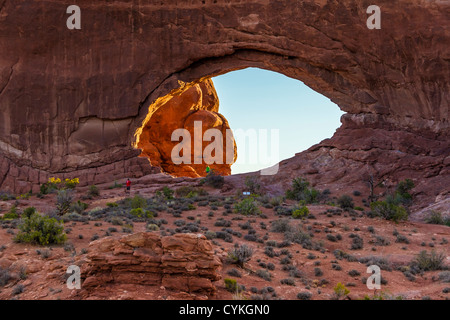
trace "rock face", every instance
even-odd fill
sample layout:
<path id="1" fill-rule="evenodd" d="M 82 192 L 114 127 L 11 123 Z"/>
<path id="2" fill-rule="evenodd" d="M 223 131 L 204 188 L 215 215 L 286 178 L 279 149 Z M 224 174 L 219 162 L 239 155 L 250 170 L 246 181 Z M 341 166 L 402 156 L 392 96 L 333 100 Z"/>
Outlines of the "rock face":
<path id="1" fill-rule="evenodd" d="M 206 167 L 208 166 L 218 174 L 231 175 L 231 165 L 235 162 L 237 155 L 237 149 L 228 123 L 224 116 L 218 113 L 219 109 L 219 100 L 212 81 L 208 79 L 189 88 L 177 95 L 164 97 L 153 104 L 150 108 L 149 114 L 138 134 L 136 147 L 142 150 L 141 156 L 148 158 L 151 165 L 159 167 L 173 176 L 197 177 L 206 176 Z M 222 137 L 219 150 L 227 151 L 227 129 L 230 133 L 230 161 L 227 161 L 226 151 L 222 155 L 220 163 L 214 159 L 215 153 L 204 152 L 206 147 L 215 141 L 204 141 L 203 136 L 210 129 L 216 129 Z M 172 152 L 177 146 L 187 142 L 188 146 L 184 151 L 190 150 L 187 163 L 175 164 L 172 159 Z M 181 140 L 172 141 L 172 134 L 177 130 L 188 130 L 189 134 Z M 207 154 L 196 160 L 195 153 L 196 143 L 201 155 Z M 200 135 L 195 132 L 195 125 L 198 121 L 201 129 Z"/>
<path id="2" fill-rule="evenodd" d="M 83 267 L 85 278 L 82 284 L 82 291 L 80 295 L 88 296 L 95 295 L 97 291 L 105 290 L 121 284 L 163 287 L 167 290 L 171 290 L 178 293 L 213 295 L 216 289 L 213 282 L 220 279 L 219 270 L 222 265 L 219 259 L 214 254 L 211 243 L 202 235 L 190 234 L 177 234 L 173 236 L 162 237 L 156 233 L 139 233 L 125 236 L 120 239 L 115 239 L 108 237 L 90 243 L 88 258 Z"/>
<path id="3" fill-rule="evenodd" d="M 425 186 L 448 182 L 449 152 L 450 51 L 448 45 L 450 38 L 448 27 L 450 5 L 448 1 L 378 0 L 382 15 L 381 30 L 371 30 L 366 27 L 368 1 L 250 1 L 230 0 L 180 2 L 176 0 L 139 2 L 124 0 L 114 2 L 78 0 L 82 18 L 82 30 L 68 30 L 66 25 L 68 1 L 47 1 L 45 6 L 31 0 L 0 2 L 0 189 L 22 192 L 34 189 L 51 175 L 79 176 L 82 184 L 101 183 L 129 176 L 141 176 L 155 171 L 133 146 L 154 102 L 167 94 L 176 95 L 210 77 L 245 67 L 257 67 L 272 70 L 300 80 L 336 103 L 347 113 L 336 136 L 292 160 L 290 177 L 306 170 L 323 183 L 345 180 L 349 171 L 355 178 L 364 167 L 382 173 L 407 174 L 423 185 L 422 196 L 432 201 L 437 194 Z M 187 84 L 181 89 L 179 80 Z M 282 174 L 274 178 L 284 179 Z"/>

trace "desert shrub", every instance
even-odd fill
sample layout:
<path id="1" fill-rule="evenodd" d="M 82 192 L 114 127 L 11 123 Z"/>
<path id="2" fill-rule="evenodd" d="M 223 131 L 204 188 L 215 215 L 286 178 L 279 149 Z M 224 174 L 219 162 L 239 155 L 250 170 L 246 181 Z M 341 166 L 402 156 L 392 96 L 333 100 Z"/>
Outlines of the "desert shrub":
<path id="1" fill-rule="evenodd" d="M 317 202 L 320 195 L 319 191 L 311 187 L 309 182 L 303 178 L 296 178 L 293 179 L 291 188 L 286 191 L 286 198 L 288 199 L 300 201 L 304 201 L 305 204 L 308 204 Z"/>
<path id="2" fill-rule="evenodd" d="M 345 259 L 350 262 L 354 262 L 358 260 L 353 256 L 341 250 L 337 249 L 333 251 L 333 255 L 334 255 L 336 259 L 340 260 Z"/>
<path id="3" fill-rule="evenodd" d="M 35 213 L 36 213 L 36 208 L 34 207 L 29 207 L 25 208 L 22 214 L 23 217 L 27 217 L 28 218 Z"/>
<path id="4" fill-rule="evenodd" d="M 439 273 L 438 277 L 440 281 L 446 283 L 450 283 L 450 271 L 444 271 Z"/>
<path id="5" fill-rule="evenodd" d="M 88 207 L 88 204 L 80 201 L 79 199 L 78 201 L 73 203 L 70 208 L 70 211 L 75 212 L 79 214 L 83 213 Z"/>
<path id="6" fill-rule="evenodd" d="M 235 205 L 234 208 L 235 212 L 236 212 L 243 215 L 258 215 L 262 212 L 261 211 L 258 207 L 256 200 L 255 200 L 251 197 L 244 199 Z"/>
<path id="7" fill-rule="evenodd" d="M 139 195 L 135 195 L 131 200 L 131 207 L 132 209 L 145 208 L 147 204 L 147 203 L 146 199 Z"/>
<path id="8" fill-rule="evenodd" d="M 192 198 L 200 196 L 207 196 L 208 194 L 208 192 L 201 188 L 194 187 L 190 186 L 184 186 L 175 190 L 175 195 L 178 197 Z"/>
<path id="9" fill-rule="evenodd" d="M 348 274 L 353 277 L 359 276 L 362 274 L 358 271 L 353 269 L 349 271 Z"/>
<path id="10" fill-rule="evenodd" d="M 271 281 L 272 280 L 272 276 L 269 271 L 262 269 L 260 269 L 256 271 L 256 275 L 261 278 L 267 281 Z"/>
<path id="11" fill-rule="evenodd" d="M 292 216 L 293 218 L 298 219 L 305 219 L 309 214 L 309 209 L 305 206 L 301 206 L 301 207 L 293 211 Z"/>
<path id="12" fill-rule="evenodd" d="M 284 233 L 288 231 L 290 231 L 294 228 L 290 225 L 290 221 L 287 219 L 283 219 L 279 220 L 276 220 L 272 222 L 271 227 L 271 231 L 273 232 L 280 233 Z"/>
<path id="13" fill-rule="evenodd" d="M 242 276 L 241 272 L 238 270 L 234 268 L 231 269 L 226 273 L 230 276 L 241 278 Z"/>
<path id="14" fill-rule="evenodd" d="M 402 220 L 407 220 L 408 214 L 405 208 L 401 206 L 396 204 L 391 200 L 384 201 L 378 201 L 371 203 L 371 209 L 374 214 L 383 218 L 387 220 L 392 220 L 395 222 Z"/>
<path id="15" fill-rule="evenodd" d="M 72 190 L 68 189 L 62 189 L 57 191 L 57 199 L 56 210 L 57 214 L 62 216 L 63 215 L 69 212 L 74 196 L 74 194 Z"/>
<path id="16" fill-rule="evenodd" d="M 348 195 L 342 195 L 342 196 L 338 198 L 337 203 L 341 208 L 345 210 L 352 209 L 354 208 L 353 198 Z"/>
<path id="17" fill-rule="evenodd" d="M 17 284 L 12 290 L 12 295 L 17 295 L 23 293 L 24 289 L 25 291 L 25 286 L 22 284 Z"/>
<path id="18" fill-rule="evenodd" d="M 320 245 L 316 244 L 311 241 L 311 236 L 307 233 L 305 233 L 299 226 L 298 228 L 284 233 L 284 237 L 285 241 L 288 241 L 292 243 L 296 243 L 301 245 L 305 249 L 311 250 L 320 248 Z"/>
<path id="19" fill-rule="evenodd" d="M 153 214 L 151 211 L 142 209 L 143 208 L 134 208 L 136 209 L 131 209 L 130 214 L 138 218 L 153 218 Z"/>
<path id="20" fill-rule="evenodd" d="M 343 284 L 339 282 L 333 289 L 335 297 L 335 298 L 339 300 L 340 299 L 346 296 L 350 293 L 350 290 L 347 289 L 344 284 Z"/>
<path id="21" fill-rule="evenodd" d="M 354 196 L 361 196 L 361 192 L 357 190 L 354 190 L 353 193 Z"/>
<path id="22" fill-rule="evenodd" d="M 154 224 L 147 224 L 146 227 L 147 230 L 152 231 L 159 231 L 160 229 L 158 225 Z"/>
<path id="23" fill-rule="evenodd" d="M 425 222 L 429 224 L 433 224 L 444 225 L 450 226 L 450 218 L 443 218 L 441 213 L 433 210 L 434 211 L 431 211 L 425 219 Z"/>
<path id="24" fill-rule="evenodd" d="M 232 292 L 236 292 L 238 289 L 237 281 L 233 279 L 226 278 L 225 280 L 224 278 L 225 287 L 228 291 Z"/>
<path id="25" fill-rule="evenodd" d="M 77 179 L 79 178 L 69 179 L 68 178 L 64 180 L 64 187 L 68 189 L 73 189 L 75 188 L 78 183 L 79 185 L 79 179 Z"/>
<path id="26" fill-rule="evenodd" d="M 357 235 L 354 237 L 353 238 L 351 248 L 351 250 L 358 250 L 363 248 L 363 239 Z"/>
<path id="27" fill-rule="evenodd" d="M 276 197 L 272 197 L 269 201 L 270 204 L 275 207 L 278 206 L 280 206 L 284 201 L 284 197 L 280 196 Z"/>
<path id="28" fill-rule="evenodd" d="M 417 268 L 423 271 L 427 271 L 444 270 L 444 262 L 446 255 L 442 253 L 437 253 L 433 250 L 429 253 L 423 249 L 410 264 L 411 268 Z"/>
<path id="29" fill-rule="evenodd" d="M 319 277 L 323 275 L 323 271 L 319 268 L 315 267 L 317 268 L 314 268 L 314 273 L 316 277 Z"/>
<path id="30" fill-rule="evenodd" d="M 259 182 L 259 179 L 255 176 L 249 176 L 245 178 L 245 184 L 247 191 L 249 191 L 252 195 L 256 195 L 260 194 L 261 186 Z"/>
<path id="31" fill-rule="evenodd" d="M 367 266 L 375 265 L 379 266 L 381 270 L 392 271 L 391 263 L 386 259 L 381 257 L 373 256 L 369 256 L 365 257 L 362 257 L 358 259 L 359 262 L 364 264 Z"/>
<path id="32" fill-rule="evenodd" d="M 405 179 L 407 180 L 400 181 L 397 186 L 395 192 L 394 197 L 396 202 L 404 205 L 408 205 L 411 204 L 412 200 L 412 195 L 408 192 L 413 189 L 415 185 L 411 179 Z"/>
<path id="33" fill-rule="evenodd" d="M 203 182 L 203 183 L 214 188 L 219 189 L 223 187 L 225 181 L 223 177 L 221 175 L 217 174 L 213 171 L 212 171 L 202 180 Z"/>
<path id="34" fill-rule="evenodd" d="M 91 197 L 96 197 L 100 195 L 100 191 L 96 185 L 93 185 L 89 186 L 89 187 L 87 195 Z"/>
<path id="35" fill-rule="evenodd" d="M 312 296 L 313 295 L 309 292 L 301 292 L 297 294 L 297 298 L 300 300 L 310 300 Z"/>
<path id="36" fill-rule="evenodd" d="M 4 286 L 13 278 L 9 270 L 9 269 L 6 268 L 4 269 L 0 267 L 0 287 L 2 287 Z"/>
<path id="37" fill-rule="evenodd" d="M 37 213 L 35 213 L 28 218 L 26 216 L 19 225 L 20 232 L 15 236 L 14 241 L 22 243 L 29 243 L 42 245 L 55 244 L 61 244 L 65 242 L 67 238 L 66 234 L 63 231 L 64 227 L 62 223 L 57 221 L 56 219 L 43 216 Z"/>
<path id="38" fill-rule="evenodd" d="M 242 268 L 244 267 L 244 264 L 250 260 L 254 252 L 252 248 L 244 244 L 234 248 L 233 250 L 228 253 L 228 260 L 232 263 L 236 264 Z"/>
<path id="39" fill-rule="evenodd" d="M 327 234 L 326 238 L 328 238 L 326 239 L 332 242 L 337 242 L 338 240 L 335 236 L 331 234 Z"/>
<path id="40" fill-rule="evenodd" d="M 390 241 L 385 239 L 384 237 L 380 236 L 375 236 L 375 239 L 374 244 L 378 246 L 386 246 L 390 245 Z"/>
<path id="41" fill-rule="evenodd" d="M 19 218 L 19 214 L 18 214 L 16 205 L 13 205 L 8 212 L 4 214 L 2 219 L 5 220 L 12 220 L 17 219 Z"/>
<path id="42" fill-rule="evenodd" d="M 409 240 L 406 236 L 399 234 L 398 234 L 396 238 L 396 241 L 394 242 L 398 243 L 402 243 L 409 244 Z"/>
<path id="43" fill-rule="evenodd" d="M 106 203 L 107 207 L 108 207 L 112 208 L 120 206 L 116 203 L 114 203 L 108 202 L 110 203 Z"/>
<path id="44" fill-rule="evenodd" d="M 342 269 L 342 268 L 339 264 L 333 263 L 332 265 L 332 269 L 336 270 L 337 271 L 343 270 Z"/>
<path id="45" fill-rule="evenodd" d="M 292 278 L 284 278 L 286 279 L 282 279 L 281 278 L 280 283 L 286 285 L 295 286 L 296 284 L 295 285 L 295 280 Z"/>
<path id="46" fill-rule="evenodd" d="M 174 198 L 173 196 L 175 192 L 175 191 L 170 188 L 166 186 L 156 192 L 156 198 L 160 199 L 169 200 L 173 199 Z"/>

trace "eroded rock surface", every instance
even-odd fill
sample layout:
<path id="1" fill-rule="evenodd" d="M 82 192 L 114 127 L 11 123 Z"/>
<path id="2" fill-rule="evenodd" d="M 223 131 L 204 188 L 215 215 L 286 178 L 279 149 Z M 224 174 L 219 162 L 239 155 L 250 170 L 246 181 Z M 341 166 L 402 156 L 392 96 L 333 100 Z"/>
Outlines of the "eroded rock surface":
<path id="1" fill-rule="evenodd" d="M 227 130 L 231 131 L 230 126 L 224 116 L 219 113 L 219 99 L 215 90 L 212 80 L 208 79 L 195 85 L 178 95 L 166 98 L 163 102 L 153 104 L 150 108 L 150 114 L 139 134 L 137 148 L 142 149 L 142 156 L 147 157 L 153 166 L 161 167 L 164 171 L 173 176 L 198 177 L 206 175 L 206 167 L 208 166 L 218 174 L 231 175 L 231 165 L 235 162 L 237 154 L 236 144 L 230 132 L 230 138 L 227 142 Z M 172 152 L 177 145 L 181 146 L 185 141 L 189 146 L 190 153 L 188 157 L 188 163 L 174 164 Z M 204 141 L 204 134 L 210 129 L 217 129 L 222 138 L 219 142 L 215 152 L 204 152 L 206 147 L 216 141 Z M 188 131 L 189 135 L 172 142 L 172 134 L 179 129 Z M 223 151 L 220 163 L 216 162 L 213 158 L 219 150 Z M 196 144 L 198 144 L 201 157 L 196 160 L 195 153 Z M 195 132 L 195 122 L 200 122 L 199 128 L 201 128 L 200 132 Z M 228 160 L 226 153 L 228 142 L 231 154 Z M 175 156 L 185 156 L 176 151 Z M 184 153 L 189 149 L 184 148 Z M 183 141 L 189 137 L 190 140 Z"/>
<path id="2" fill-rule="evenodd" d="M 109 237 L 92 242 L 89 247 L 89 253 L 83 269 L 85 273 L 80 295 L 92 298 L 114 288 L 122 284 L 155 287 L 160 288 L 161 286 L 176 293 L 196 294 L 212 295 L 217 291 L 213 283 L 221 278 L 219 271 L 222 265 L 218 257 L 214 253 L 211 243 L 201 234 L 178 234 L 171 236 L 162 237 L 157 233 L 137 233 L 117 239 Z"/>

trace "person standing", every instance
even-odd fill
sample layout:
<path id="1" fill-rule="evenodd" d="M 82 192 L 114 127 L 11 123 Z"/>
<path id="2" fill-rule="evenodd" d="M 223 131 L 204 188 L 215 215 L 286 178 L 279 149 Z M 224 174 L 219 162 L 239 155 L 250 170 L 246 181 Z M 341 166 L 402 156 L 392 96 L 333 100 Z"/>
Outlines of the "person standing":
<path id="1" fill-rule="evenodd" d="M 131 182 L 129 178 L 128 178 L 126 182 L 126 193 L 128 193 L 129 195 L 131 187 Z"/>

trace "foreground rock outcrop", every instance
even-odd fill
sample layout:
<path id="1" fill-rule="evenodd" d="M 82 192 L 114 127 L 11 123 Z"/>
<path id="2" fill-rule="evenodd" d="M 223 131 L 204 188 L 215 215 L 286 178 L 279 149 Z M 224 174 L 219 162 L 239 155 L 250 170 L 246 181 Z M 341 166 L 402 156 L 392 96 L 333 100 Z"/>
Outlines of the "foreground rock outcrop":
<path id="1" fill-rule="evenodd" d="M 162 168 L 166 172 L 173 176 L 196 177 L 206 176 L 206 168 L 209 164 L 210 168 L 220 175 L 231 175 L 231 165 L 235 162 L 237 155 L 236 143 L 230 134 L 230 154 L 229 159 L 232 161 L 227 161 L 227 130 L 231 133 L 230 126 L 224 116 L 219 113 L 219 100 L 212 80 L 208 79 L 198 84 L 193 86 L 177 95 L 164 97 L 151 105 L 148 117 L 144 122 L 143 127 L 138 130 L 136 147 L 142 150 L 141 156 L 149 159 L 151 165 Z M 203 141 L 203 134 L 210 129 L 215 129 L 219 131 L 223 138 L 219 144 L 224 152 L 221 158 L 221 163 L 212 163 L 215 159 L 203 157 L 197 160 L 194 156 L 194 148 L 198 145 L 202 156 L 206 147 L 213 142 Z M 191 152 L 188 156 L 188 163 L 174 164 L 172 157 L 172 151 L 182 143 L 187 143 Z M 189 131 L 190 141 L 184 141 L 185 137 L 181 140 L 172 141 L 172 134 L 179 129 Z M 200 122 L 201 133 L 195 132 L 195 122 Z"/>
<path id="2" fill-rule="evenodd" d="M 88 258 L 83 267 L 85 279 L 82 284 L 82 290 L 78 295 L 94 298 L 100 295 L 102 291 L 113 290 L 114 287 L 122 284 L 147 286 L 160 288 L 162 285 L 166 290 L 170 290 L 175 294 L 186 293 L 185 297 L 189 297 L 189 294 L 201 294 L 209 296 L 214 294 L 216 289 L 213 283 L 221 278 L 219 271 L 222 265 L 218 257 L 214 253 L 211 243 L 201 234 L 178 234 L 171 236 L 162 237 L 157 233 L 137 233 L 117 239 L 109 237 L 95 241 L 90 244 Z"/>
<path id="3" fill-rule="evenodd" d="M 433 201 L 438 194 L 425 186 L 434 184 L 434 179 L 448 181 L 450 78 L 449 28 L 450 2 L 444 1 L 379 0 L 383 20 L 381 30 L 371 30 L 366 27 L 368 2 L 348 0 L 336 1 L 190 1 L 148 1 L 144 3 L 127 0 L 115 1 L 76 1 L 82 12 L 82 30 L 68 30 L 66 8 L 73 3 L 65 1 L 48 1 L 44 6 L 33 0 L 0 1 L 0 189 L 18 192 L 36 191 L 49 175 L 78 176 L 82 185 L 97 184 L 131 176 L 137 177 L 156 172 L 133 146 L 136 142 L 136 131 L 142 127 L 153 103 L 167 94 L 179 94 L 210 77 L 245 67 L 257 67 L 279 72 L 301 81 L 329 98 L 348 114 L 345 119 L 373 119 L 370 130 L 366 130 L 366 121 L 353 121 L 338 131 L 338 136 L 322 145 L 323 160 L 320 179 L 324 183 L 338 183 L 346 180 L 343 168 L 366 167 L 379 172 L 397 172 L 402 168 L 423 186 L 421 191 L 424 201 Z M 287 175 L 278 176 L 279 180 L 299 174 L 311 164 L 302 161 L 301 168 Z M 301 159 L 317 159 L 317 147 L 302 154 Z M 425 148 L 414 146 L 416 139 L 428 139 Z M 354 135 L 364 135 L 353 148 Z M 322 174 L 332 174 L 337 167 L 339 175 L 329 178 Z M 390 148 L 388 158 L 382 151 L 385 145 Z M 274 112 L 283 112 L 282 106 L 274 106 Z M 396 136 L 406 138 L 390 144 Z M 310 171 L 319 170 L 316 163 Z"/>

